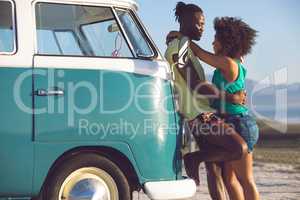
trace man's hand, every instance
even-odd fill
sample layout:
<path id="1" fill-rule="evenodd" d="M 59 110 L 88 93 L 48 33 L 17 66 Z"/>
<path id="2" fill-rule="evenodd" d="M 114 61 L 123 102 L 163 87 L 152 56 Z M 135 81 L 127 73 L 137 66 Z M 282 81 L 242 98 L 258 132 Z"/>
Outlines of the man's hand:
<path id="1" fill-rule="evenodd" d="M 245 105 L 246 103 L 246 101 L 247 95 L 245 90 L 241 90 L 233 94 L 227 92 L 222 90 L 218 90 L 214 85 L 207 82 L 199 82 L 199 84 L 197 88 L 197 93 L 205 96 L 211 100 L 219 99 L 221 100 L 225 100 L 228 102 L 235 104 L 241 105 Z"/>
<path id="2" fill-rule="evenodd" d="M 245 90 L 241 90 L 233 94 L 231 94 L 226 92 L 225 97 L 226 95 L 226 100 L 231 103 L 241 105 L 245 105 L 246 103 L 247 94 Z"/>
<path id="3" fill-rule="evenodd" d="M 199 115 L 198 115 L 196 119 L 189 121 L 189 126 L 192 127 L 199 125 L 199 120 L 201 124 L 202 123 L 209 123 L 211 120 L 212 116 L 214 116 L 214 113 L 210 112 L 205 112 L 207 113 L 202 113 Z"/>
<path id="4" fill-rule="evenodd" d="M 168 46 L 168 43 L 172 41 L 172 40 L 176 38 L 180 38 L 182 35 L 180 32 L 176 31 L 170 31 L 167 36 L 166 39 L 166 43 Z"/>
<path id="5" fill-rule="evenodd" d="M 205 113 L 201 113 L 198 117 L 198 118 L 201 122 L 202 123 L 214 123 L 218 122 L 218 123 L 222 122 L 222 119 L 219 117 L 215 115 L 216 114 L 211 112 L 207 112 Z"/>

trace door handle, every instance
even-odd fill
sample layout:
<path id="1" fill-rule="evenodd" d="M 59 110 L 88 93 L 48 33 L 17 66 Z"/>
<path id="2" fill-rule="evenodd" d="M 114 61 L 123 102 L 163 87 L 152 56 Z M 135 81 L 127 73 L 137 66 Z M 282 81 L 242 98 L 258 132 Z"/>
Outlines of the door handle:
<path id="1" fill-rule="evenodd" d="M 50 89 L 52 90 L 40 89 L 36 90 L 35 93 L 36 96 L 62 96 L 64 95 L 64 91 L 61 89 L 54 87 L 56 88 Z"/>

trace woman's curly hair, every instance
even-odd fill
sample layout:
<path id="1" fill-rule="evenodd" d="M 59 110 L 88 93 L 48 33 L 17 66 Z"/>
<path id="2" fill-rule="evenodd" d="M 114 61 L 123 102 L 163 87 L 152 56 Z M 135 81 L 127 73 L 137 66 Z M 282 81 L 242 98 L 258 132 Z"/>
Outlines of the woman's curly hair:
<path id="1" fill-rule="evenodd" d="M 238 56 L 244 56 L 250 53 L 252 49 L 252 47 L 256 42 L 255 43 L 255 38 L 257 35 L 257 31 L 253 29 L 247 24 L 240 19 L 232 17 L 223 17 L 221 18 L 216 18 L 214 21 L 214 28 L 216 32 L 216 38 L 221 45 L 222 47 L 222 53 L 229 57 L 234 58 Z"/>

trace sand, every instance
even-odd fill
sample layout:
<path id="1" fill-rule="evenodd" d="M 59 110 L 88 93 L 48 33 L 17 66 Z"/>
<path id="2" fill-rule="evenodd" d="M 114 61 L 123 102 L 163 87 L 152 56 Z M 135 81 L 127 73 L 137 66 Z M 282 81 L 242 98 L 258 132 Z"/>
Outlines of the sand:
<path id="1" fill-rule="evenodd" d="M 255 162 L 254 166 L 254 170 L 255 178 L 262 200 L 300 200 L 300 171 L 292 165 L 286 164 L 267 163 L 261 162 Z M 197 190 L 196 195 L 190 200 L 210 200 L 207 188 L 206 180 L 206 176 L 204 166 L 200 165 L 200 171 L 201 183 Z M 134 193 L 134 200 L 145 200 L 149 199 L 143 192 L 138 193 Z"/>

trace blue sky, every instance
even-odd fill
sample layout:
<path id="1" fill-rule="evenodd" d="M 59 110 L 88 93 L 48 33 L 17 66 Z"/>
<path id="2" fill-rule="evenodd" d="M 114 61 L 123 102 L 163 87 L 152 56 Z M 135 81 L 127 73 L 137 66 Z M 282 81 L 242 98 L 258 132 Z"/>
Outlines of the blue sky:
<path id="1" fill-rule="evenodd" d="M 182 1 L 186 3 L 193 3 L 199 5 L 204 11 L 206 19 L 206 23 L 204 35 L 198 44 L 208 50 L 212 51 L 212 42 L 214 37 L 213 18 L 220 16 L 229 16 L 240 17 L 252 27 L 259 31 L 259 36 L 257 39 L 257 44 L 254 46 L 252 54 L 246 57 L 246 66 L 248 70 L 248 78 L 256 80 L 261 80 L 269 76 L 278 70 L 286 67 L 288 71 L 288 77 L 289 83 L 300 82 L 300 1 L 296 0 L 254 0 L 250 1 L 240 0 L 191 0 L 189 1 Z M 139 7 L 139 14 L 155 42 L 162 52 L 166 49 L 165 42 L 165 37 L 169 30 L 178 30 L 178 25 L 175 21 L 173 10 L 178 0 L 137 0 Z M 205 65 L 205 71 L 212 74 L 212 68 Z"/>

